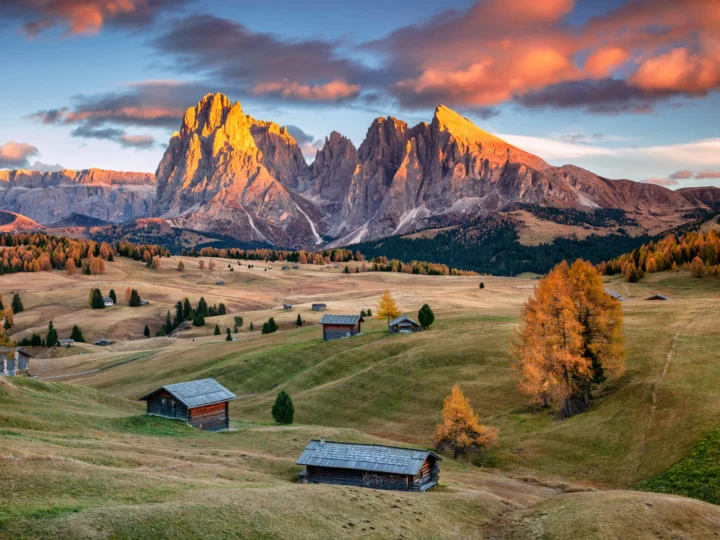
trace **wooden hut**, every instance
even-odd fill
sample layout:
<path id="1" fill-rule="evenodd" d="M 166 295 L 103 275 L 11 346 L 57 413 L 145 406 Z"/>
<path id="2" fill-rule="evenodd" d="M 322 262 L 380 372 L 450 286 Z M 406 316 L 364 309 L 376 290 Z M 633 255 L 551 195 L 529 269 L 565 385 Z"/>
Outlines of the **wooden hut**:
<path id="1" fill-rule="evenodd" d="M 284 304 L 283 307 L 284 311 L 291 311 L 293 309 L 293 305 L 291 304 Z"/>
<path id="2" fill-rule="evenodd" d="M 347 443 L 318 440 L 311 440 L 296 463 L 306 467 L 305 479 L 312 483 L 336 484 L 379 489 L 406 491 L 427 491 L 439 482 L 439 463 L 441 459 L 438 455 L 430 451 L 377 445 Z"/>
<path id="3" fill-rule="evenodd" d="M 399 317 L 389 322 L 388 326 L 391 333 L 411 333 L 420 331 L 424 331 L 421 325 L 403 314 Z"/>
<path id="4" fill-rule="evenodd" d="M 620 294 L 610 289 L 606 288 L 604 290 L 605 294 L 606 294 L 612 298 L 617 300 L 621 302 L 625 302 L 625 298 Z"/>
<path id="5" fill-rule="evenodd" d="M 316 312 L 322 311 L 326 311 L 327 307 L 328 306 L 324 303 L 316 303 L 311 305 L 311 307 L 313 311 L 318 311 Z"/>
<path id="6" fill-rule="evenodd" d="M 75 341 L 72 339 L 59 339 L 57 343 L 57 346 L 62 347 L 71 347 L 75 345 Z"/>
<path id="7" fill-rule="evenodd" d="M 324 314 L 319 323 L 323 326 L 323 341 L 330 341 L 353 336 L 360 333 L 361 329 L 361 323 L 365 321 L 360 315 L 332 315 Z"/>
<path id="8" fill-rule="evenodd" d="M 33 355 L 21 348 L 16 348 L 0 346 L 0 376 L 5 376 L 28 375 L 30 359 L 34 357 Z"/>
<path id="9" fill-rule="evenodd" d="M 94 345 L 99 346 L 107 346 L 111 345 L 112 342 L 109 340 L 104 338 L 94 342 Z"/>
<path id="10" fill-rule="evenodd" d="M 667 301 L 671 300 L 670 298 L 664 295 L 660 294 L 655 294 L 651 296 L 645 299 L 645 300 L 652 301 L 658 301 L 656 300 L 663 301 Z"/>
<path id="11" fill-rule="evenodd" d="M 151 415 L 184 420 L 190 425 L 206 431 L 221 431 L 229 428 L 229 401 L 236 399 L 236 395 L 211 378 L 163 386 L 144 396 L 139 400 L 147 402 L 147 414 Z"/>

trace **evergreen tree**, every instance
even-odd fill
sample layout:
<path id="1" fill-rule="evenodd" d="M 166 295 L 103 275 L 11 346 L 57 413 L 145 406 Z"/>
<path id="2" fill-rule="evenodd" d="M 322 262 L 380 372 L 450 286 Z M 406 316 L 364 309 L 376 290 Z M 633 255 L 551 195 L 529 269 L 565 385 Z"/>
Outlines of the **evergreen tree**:
<path id="1" fill-rule="evenodd" d="M 104 299 L 101 290 L 96 288 L 92 290 L 91 305 L 91 309 L 105 309 Z"/>
<path id="2" fill-rule="evenodd" d="M 113 262 L 114 260 L 113 254 L 111 251 L 108 255 L 107 260 L 109 262 Z"/>
<path id="3" fill-rule="evenodd" d="M 42 345 L 42 340 L 40 336 L 33 332 L 30 341 L 31 346 L 37 347 Z"/>
<path id="4" fill-rule="evenodd" d="M 2 294 L 0 292 L 0 311 L 4 311 L 5 310 L 2 298 Z M 2 265 L 3 264 L 0 264 L 0 268 Z"/>
<path id="5" fill-rule="evenodd" d="M 226 314 L 226 308 L 224 304 L 225 303 L 220 303 L 217 310 L 218 315 L 220 315 L 221 316 Z"/>
<path id="6" fill-rule="evenodd" d="M 485 287 L 484 282 L 480 282 L 479 288 L 482 289 L 486 288 Z"/>
<path id="7" fill-rule="evenodd" d="M 271 333 L 270 328 L 270 326 L 268 322 L 265 322 L 262 327 L 261 332 L 263 334 L 267 334 Z"/>
<path id="8" fill-rule="evenodd" d="M 6 315 L 3 325 L 3 328 L 6 330 L 10 330 L 8 329 L 12 328 L 12 321 L 11 323 L 9 319 Z"/>
<path id="9" fill-rule="evenodd" d="M 145 325 L 143 333 L 144 337 L 149 338 L 151 334 L 150 335 L 150 330 L 148 326 L 146 325 Z"/>
<path id="10" fill-rule="evenodd" d="M 112 288 L 109 292 L 109 298 L 111 298 L 116 305 L 117 303 L 117 297 L 115 292 Z"/>
<path id="11" fill-rule="evenodd" d="M 183 303 L 180 301 L 178 301 L 175 306 L 175 322 L 176 326 L 179 326 L 183 321 L 184 323 L 185 317 Z"/>
<path id="12" fill-rule="evenodd" d="M 17 314 L 25 310 L 21 300 L 19 293 L 14 293 L 12 302 L 11 306 L 12 308 L 14 313 Z"/>
<path id="13" fill-rule="evenodd" d="M 373 316 L 372 313 L 371 309 L 368 309 L 367 311 L 367 315 L 368 317 L 372 317 Z"/>
<path id="14" fill-rule="evenodd" d="M 58 341 L 58 335 L 56 330 L 53 325 L 52 321 L 50 321 L 48 327 L 48 332 L 45 341 L 46 347 L 52 347 L 56 345 Z"/>
<path id="15" fill-rule="evenodd" d="M 226 328 L 226 341 L 232 341 L 232 337 L 230 327 Z"/>
<path id="16" fill-rule="evenodd" d="M 165 334 L 168 335 L 173 331 L 174 327 L 173 327 L 171 319 L 169 309 L 166 314 L 165 330 Z"/>
<path id="17" fill-rule="evenodd" d="M 74 325 L 72 330 L 71 332 L 70 339 L 74 340 L 76 342 L 84 343 L 85 341 L 84 337 L 81 330 L 80 329 L 77 325 Z"/>
<path id="18" fill-rule="evenodd" d="M 272 333 L 276 332 L 279 328 L 273 317 L 268 318 L 268 324 L 270 329 L 270 333 Z"/>
<path id="19" fill-rule="evenodd" d="M 205 317 L 209 316 L 209 312 L 208 305 L 204 298 L 205 297 L 201 297 L 197 305 L 196 312 L 200 315 L 204 317 Z"/>
<path id="20" fill-rule="evenodd" d="M 294 407 L 289 394 L 283 390 L 278 395 L 272 409 L 272 415 L 277 423 L 288 425 L 293 423 L 294 415 Z"/>
<path id="21" fill-rule="evenodd" d="M 205 321 L 204 317 L 200 314 L 198 312 L 193 320 L 192 325 L 198 327 L 204 326 L 205 325 Z"/>
<path id="22" fill-rule="evenodd" d="M 221 335 L 221 331 L 218 324 L 216 324 L 215 327 L 214 331 L 214 335 Z"/>
<path id="23" fill-rule="evenodd" d="M 129 306 L 132 307 L 137 307 L 141 305 L 141 298 L 137 290 L 132 288 L 129 302 Z"/>
<path id="24" fill-rule="evenodd" d="M 299 327 L 303 325 L 303 321 L 300 314 L 298 314 L 297 317 L 296 321 L 296 325 Z"/>
<path id="25" fill-rule="evenodd" d="M 424 304 L 418 312 L 418 319 L 421 326 L 425 329 L 429 329 L 433 323 L 435 319 L 434 313 L 428 304 Z"/>
<path id="26" fill-rule="evenodd" d="M 234 319 L 234 323 L 237 328 L 242 328 L 243 324 L 244 324 L 243 317 L 241 316 L 235 316 Z"/>
<path id="27" fill-rule="evenodd" d="M 363 311 L 362 309 L 360 315 L 363 319 L 364 318 L 368 316 L 367 312 L 363 309 Z"/>
<path id="28" fill-rule="evenodd" d="M 192 311 L 192 307 L 190 302 L 188 298 L 186 297 L 183 301 L 183 319 L 186 320 L 190 320 L 191 318 Z"/>
<path id="29" fill-rule="evenodd" d="M 251 322 L 249 327 L 249 331 L 254 331 L 254 326 L 252 322 Z"/>
<path id="30" fill-rule="evenodd" d="M 348 266 L 346 265 L 344 269 L 343 273 L 348 274 L 350 273 Z"/>

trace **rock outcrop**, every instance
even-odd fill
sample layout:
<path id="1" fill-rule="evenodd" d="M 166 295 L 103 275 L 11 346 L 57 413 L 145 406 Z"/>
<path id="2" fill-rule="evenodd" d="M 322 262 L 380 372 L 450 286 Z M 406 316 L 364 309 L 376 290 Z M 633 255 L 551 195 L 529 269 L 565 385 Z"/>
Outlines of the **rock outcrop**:
<path id="1" fill-rule="evenodd" d="M 171 220 L 178 226 L 203 231 L 217 232 L 248 241 L 268 242 L 280 245 L 306 245 L 321 242 L 318 230 L 320 215 L 313 205 L 292 190 L 301 184 L 309 169 L 296 142 L 285 128 L 269 122 L 258 121 L 244 114 L 239 103 L 231 104 L 226 95 L 206 95 L 196 106 L 186 111 L 180 131 L 174 134 L 156 172 L 158 186 L 156 215 Z"/>
<path id="2" fill-rule="evenodd" d="M 88 169 L 79 171 L 69 170 L 43 173 L 38 171 L 18 170 L 0 170 L 0 209 L 7 210 L 26 216 L 44 225 L 59 221 L 73 214 L 81 214 L 109 222 L 120 223 L 143 217 L 152 215 L 155 193 L 155 180 L 153 175 L 148 173 L 121 172 L 96 169 Z"/>

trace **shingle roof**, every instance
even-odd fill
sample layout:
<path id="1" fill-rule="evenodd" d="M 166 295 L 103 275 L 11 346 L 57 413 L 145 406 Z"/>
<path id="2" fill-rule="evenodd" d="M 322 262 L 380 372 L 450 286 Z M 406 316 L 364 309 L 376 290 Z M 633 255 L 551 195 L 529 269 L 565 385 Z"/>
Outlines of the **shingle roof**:
<path id="1" fill-rule="evenodd" d="M 163 386 L 144 396 L 139 400 L 146 400 L 156 393 L 164 389 L 188 407 L 192 408 L 236 399 L 237 396 L 231 392 L 212 378 L 205 379 L 173 384 Z"/>
<path id="2" fill-rule="evenodd" d="M 611 297 L 620 301 L 624 301 L 625 300 L 623 296 L 619 293 L 607 288 L 605 288 L 604 291 L 607 295 L 611 296 Z"/>
<path id="3" fill-rule="evenodd" d="M 646 300 L 671 300 L 670 298 L 662 294 L 655 294 L 645 299 Z"/>
<path id="4" fill-rule="evenodd" d="M 324 314 L 320 321 L 320 324 L 327 324 L 350 325 L 354 325 L 363 319 L 358 315 L 336 315 Z"/>
<path id="5" fill-rule="evenodd" d="M 329 441 L 311 440 L 296 463 L 302 465 L 372 471 L 396 474 L 416 475 L 429 455 L 438 460 L 442 460 L 437 454 L 424 450 L 410 449 L 377 445 L 355 444 Z"/>
<path id="6" fill-rule="evenodd" d="M 403 314 L 389 323 L 389 327 L 400 323 L 404 321 L 408 321 L 413 324 L 417 326 L 420 326 L 417 322 L 411 319 L 405 315 Z"/>

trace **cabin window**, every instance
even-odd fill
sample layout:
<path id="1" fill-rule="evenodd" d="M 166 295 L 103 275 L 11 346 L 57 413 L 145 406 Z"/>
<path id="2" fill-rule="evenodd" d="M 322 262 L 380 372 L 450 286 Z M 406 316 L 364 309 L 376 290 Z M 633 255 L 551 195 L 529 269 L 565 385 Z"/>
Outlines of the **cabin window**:
<path id="1" fill-rule="evenodd" d="M 161 396 L 160 400 L 161 410 L 161 415 L 169 417 L 175 417 L 175 400 Z"/>

